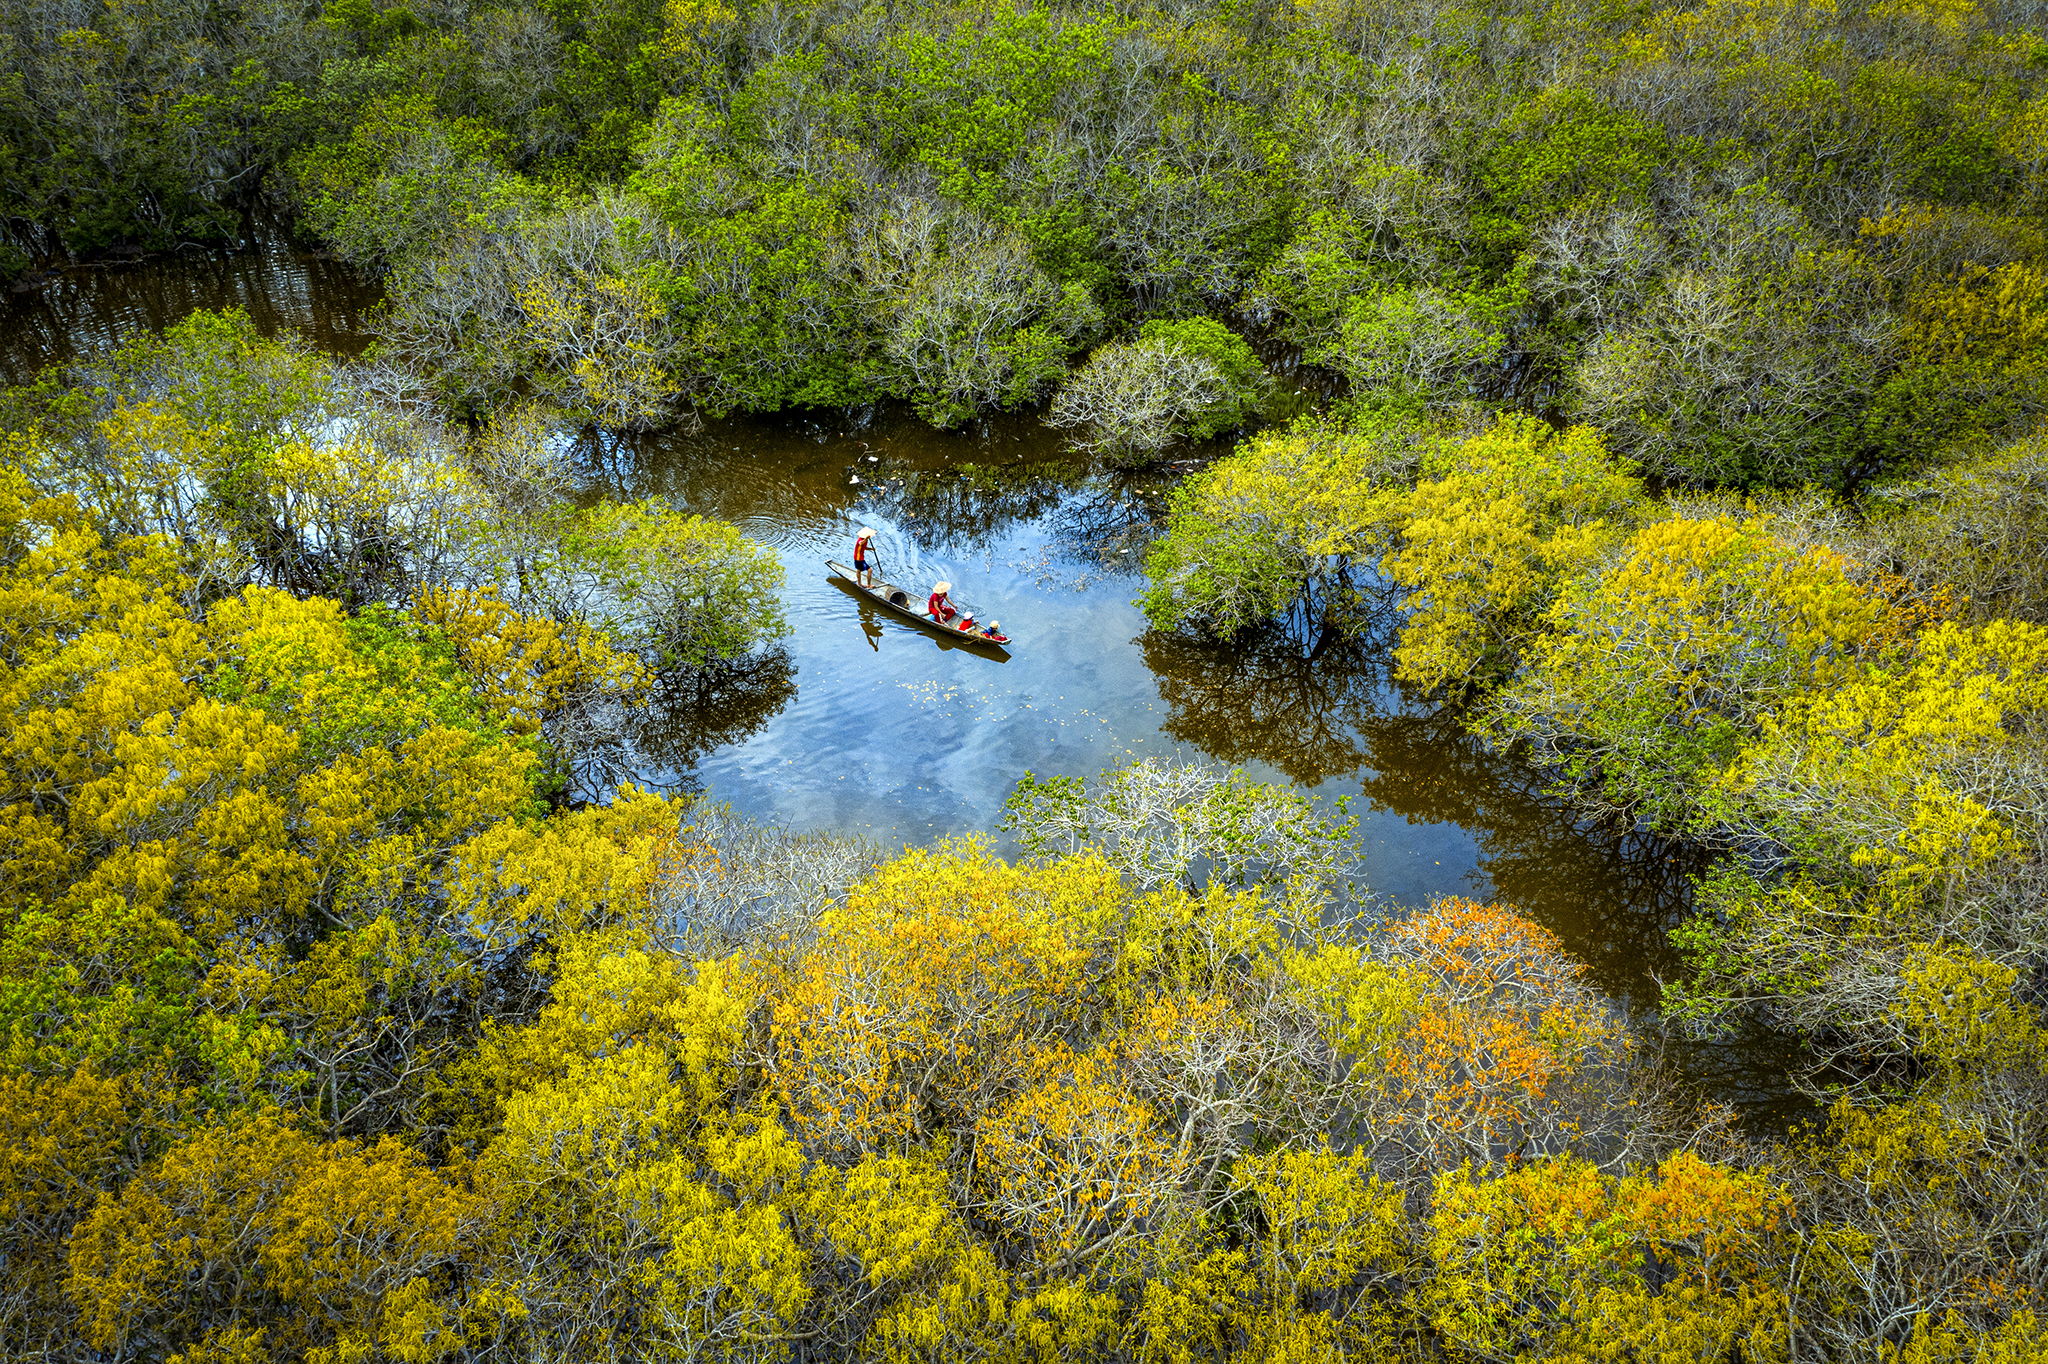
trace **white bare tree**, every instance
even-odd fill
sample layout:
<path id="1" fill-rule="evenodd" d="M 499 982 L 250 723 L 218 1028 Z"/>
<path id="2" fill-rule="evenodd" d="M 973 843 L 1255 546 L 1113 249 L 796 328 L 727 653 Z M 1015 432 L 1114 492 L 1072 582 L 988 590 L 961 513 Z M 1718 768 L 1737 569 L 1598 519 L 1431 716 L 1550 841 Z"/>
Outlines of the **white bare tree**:
<path id="1" fill-rule="evenodd" d="M 1216 365 L 1169 342 L 1157 339 L 1100 346 L 1056 393 L 1047 420 L 1051 425 L 1076 431 L 1069 441 L 1079 448 L 1104 455 L 1116 463 L 1139 464 L 1157 456 L 1185 432 L 1191 420 L 1232 397 L 1229 383 Z"/>

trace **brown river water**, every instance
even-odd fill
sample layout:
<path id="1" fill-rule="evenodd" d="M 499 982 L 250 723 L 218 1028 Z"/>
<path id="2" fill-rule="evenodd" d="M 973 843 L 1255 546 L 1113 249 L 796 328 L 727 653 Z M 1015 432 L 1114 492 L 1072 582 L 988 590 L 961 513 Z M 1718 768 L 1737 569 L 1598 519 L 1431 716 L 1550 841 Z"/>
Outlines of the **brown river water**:
<path id="1" fill-rule="evenodd" d="M 688 510 L 731 522 L 781 555 L 792 638 L 742 677 L 670 695 L 638 739 L 647 781 L 705 789 L 756 818 L 861 833 L 889 848 L 993 830 L 1021 774 L 1089 776 L 1116 762 L 1148 755 L 1243 767 L 1260 779 L 1295 782 L 1325 798 L 1352 797 L 1369 888 L 1393 907 L 1457 894 L 1513 904 L 1552 928 L 1627 1008 L 1652 1024 L 1658 981 L 1679 968 L 1665 935 L 1687 906 L 1692 853 L 1644 834 L 1592 824 L 1544 793 L 1540 775 L 1464 736 L 1456 717 L 1415 704 L 1385 677 L 1383 638 L 1317 644 L 1280 636 L 1233 648 L 1149 633 L 1137 608 L 1142 547 L 1185 463 L 1138 476 L 1103 472 L 1073 458 L 1035 413 L 1001 414 L 957 432 L 939 432 L 889 406 L 715 421 L 698 432 L 625 437 L 589 432 L 577 443 L 588 497 L 665 495 Z M 173 323 L 195 308 L 244 307 L 265 331 L 289 327 L 334 353 L 357 354 L 370 342 L 377 287 L 345 267 L 266 231 L 250 249 L 77 269 L 0 299 L 0 382 L 22 382 L 41 368 Z M 883 574 L 921 596 L 937 578 L 1014 640 L 1007 659 L 950 643 L 877 610 L 828 574 L 826 557 L 848 561 L 855 528 L 878 530 Z M 1738 1106 L 1750 1123 L 1772 1128 L 1805 1111 L 1784 1078 L 1798 1056 L 1786 1039 L 1759 1033 L 1708 1043 L 1672 1039 L 1673 1061 L 1709 1094 Z"/>

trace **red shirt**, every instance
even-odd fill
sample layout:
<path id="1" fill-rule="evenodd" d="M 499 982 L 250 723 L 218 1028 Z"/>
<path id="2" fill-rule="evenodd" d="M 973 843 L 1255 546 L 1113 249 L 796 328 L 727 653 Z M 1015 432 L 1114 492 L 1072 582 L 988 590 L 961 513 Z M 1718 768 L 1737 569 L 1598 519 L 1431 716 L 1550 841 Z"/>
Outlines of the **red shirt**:
<path id="1" fill-rule="evenodd" d="M 943 621 L 949 621 L 955 615 L 955 610 L 945 593 L 933 592 L 928 601 L 928 614 Z"/>

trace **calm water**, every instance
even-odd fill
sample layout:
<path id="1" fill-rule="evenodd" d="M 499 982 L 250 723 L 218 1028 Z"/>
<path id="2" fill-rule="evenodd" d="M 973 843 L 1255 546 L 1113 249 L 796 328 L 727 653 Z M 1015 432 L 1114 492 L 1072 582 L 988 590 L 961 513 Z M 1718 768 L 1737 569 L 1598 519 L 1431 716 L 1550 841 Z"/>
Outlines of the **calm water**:
<path id="1" fill-rule="evenodd" d="M 780 554 L 792 638 L 744 676 L 668 696 L 638 738 L 652 780 L 702 786 L 754 816 L 866 833 L 889 847 L 993 830 L 1020 774 L 1090 776 L 1120 760 L 1153 755 L 1244 767 L 1262 779 L 1292 781 L 1329 798 L 1353 797 L 1371 889 L 1397 903 L 1458 894 L 1516 904 L 1549 926 L 1633 1009 L 1653 1006 L 1657 979 L 1677 969 L 1664 935 L 1686 906 L 1682 854 L 1659 840 L 1589 825 L 1543 794 L 1533 773 L 1472 743 L 1452 717 L 1414 705 L 1386 680 L 1383 641 L 1295 641 L 1276 635 L 1233 648 L 1150 634 L 1132 601 L 1144 588 L 1136 562 L 1178 468 L 1140 477 L 1105 473 L 1073 460 L 1032 414 L 1004 415 L 949 434 L 887 408 L 712 423 L 699 432 L 634 438 L 589 433 L 577 446 L 591 497 L 665 495 L 689 510 L 732 522 Z M 330 351 L 360 352 L 377 290 L 348 270 L 271 234 L 254 249 L 76 272 L 41 290 L 10 297 L 0 315 L 0 376 L 17 382 L 41 367 L 174 322 L 196 307 L 244 306 L 265 330 L 291 326 Z M 883 575 L 922 596 L 939 577 L 981 618 L 997 617 L 1013 641 L 1008 659 L 953 645 L 877 610 L 828 574 L 825 558 L 849 559 L 853 532 L 864 523 L 878 530 Z M 1678 1044 L 1675 1059 L 1708 1090 L 1766 1121 L 1786 1115 L 1786 1045 L 1768 1036 L 1715 1045 Z"/>

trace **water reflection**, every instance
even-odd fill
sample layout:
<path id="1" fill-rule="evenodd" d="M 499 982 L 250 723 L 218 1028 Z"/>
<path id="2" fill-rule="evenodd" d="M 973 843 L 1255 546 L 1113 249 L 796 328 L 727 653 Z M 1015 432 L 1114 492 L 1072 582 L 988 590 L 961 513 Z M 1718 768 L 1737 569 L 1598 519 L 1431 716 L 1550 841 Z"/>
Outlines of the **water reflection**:
<path id="1" fill-rule="evenodd" d="M 1150 631 L 1137 641 L 1147 665 L 1159 679 L 1161 696 L 1170 709 L 1161 727 L 1169 735 L 1226 764 L 1266 764 L 1300 785 L 1313 786 L 1353 773 L 1368 762 L 1362 730 L 1379 717 L 1388 693 L 1383 639 L 1334 635 L 1320 647 L 1303 648 L 1300 641 L 1282 628 L 1253 631 L 1232 644 L 1219 644 L 1170 633 Z"/>
<path id="2" fill-rule="evenodd" d="M 657 682 L 648 705 L 636 712 L 629 728 L 632 742 L 640 757 L 643 771 L 649 766 L 672 777 L 664 786 L 695 785 L 695 768 L 714 750 L 746 741 L 787 707 L 797 692 L 797 663 L 787 650 L 773 647 L 729 669 L 664 674 Z"/>
<path id="3" fill-rule="evenodd" d="M 350 356 L 360 354 L 373 338 L 366 319 L 382 295 L 375 282 L 328 256 L 295 242 L 283 224 L 263 219 L 249 224 L 244 250 L 185 249 L 166 256 L 125 263 L 73 267 L 0 297 L 0 383 L 24 383 L 47 365 L 67 363 L 177 323 L 196 309 L 243 308 L 265 336 L 284 328 L 297 331 L 319 350 Z"/>
<path id="4" fill-rule="evenodd" d="M 1586 819 L 1545 793 L 1540 776 L 1472 738 L 1457 711 L 1423 705 L 1388 676 L 1392 625 L 1382 616 L 1376 628 L 1354 635 L 1331 630 L 1309 638 L 1271 627 L 1227 646 L 1154 631 L 1140 637 L 1139 646 L 1169 708 L 1162 731 L 1222 763 L 1270 767 L 1298 785 L 1355 791 L 1375 810 L 1418 826 L 1455 826 L 1472 838 L 1473 866 L 1460 889 L 1535 910 L 1611 981 L 1648 1001 L 1652 976 L 1676 966 L 1665 935 L 1689 906 L 1689 875 L 1704 863 L 1651 834 Z"/>

